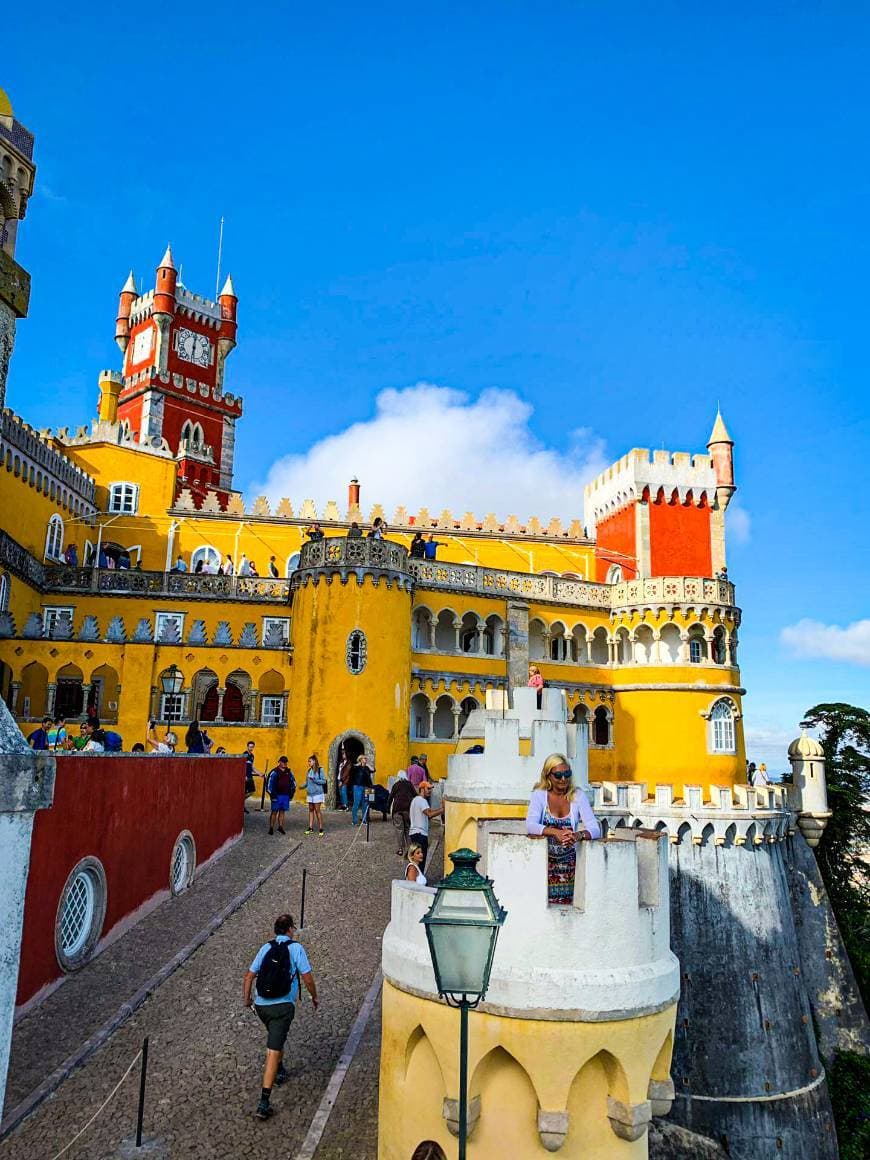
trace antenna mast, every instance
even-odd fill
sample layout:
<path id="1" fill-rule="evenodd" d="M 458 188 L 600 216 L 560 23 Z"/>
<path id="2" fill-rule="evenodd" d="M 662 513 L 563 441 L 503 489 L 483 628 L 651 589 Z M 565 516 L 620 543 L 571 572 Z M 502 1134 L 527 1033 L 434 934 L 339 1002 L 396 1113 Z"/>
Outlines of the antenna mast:
<path id="1" fill-rule="evenodd" d="M 224 229 L 224 217 L 221 215 L 219 230 L 219 238 L 217 262 L 216 288 L 215 293 L 216 301 L 220 290 L 220 279 L 223 235 Z"/>

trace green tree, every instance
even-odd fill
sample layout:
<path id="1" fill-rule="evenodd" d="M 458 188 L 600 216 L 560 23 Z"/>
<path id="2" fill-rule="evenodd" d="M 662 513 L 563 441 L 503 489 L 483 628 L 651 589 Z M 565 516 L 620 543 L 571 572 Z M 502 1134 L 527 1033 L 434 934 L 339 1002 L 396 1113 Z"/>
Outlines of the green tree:
<path id="1" fill-rule="evenodd" d="M 866 1005 L 870 986 L 870 901 L 868 897 L 870 838 L 870 712 L 844 703 L 815 705 L 807 714 L 805 724 L 819 728 L 826 761 L 826 780 L 831 817 L 816 852 L 818 864 Z M 864 1160 L 870 1153 L 870 1058 L 851 1052 L 837 1052 L 827 1066 L 828 1080 L 842 1160 Z"/>
<path id="2" fill-rule="evenodd" d="M 870 852 L 870 744 L 870 712 L 844 703 L 818 704 L 806 714 L 806 723 L 820 730 L 820 740 L 825 753 L 828 799 L 832 815 L 816 850 L 818 863 L 865 1001 L 870 993 L 870 948 L 867 941 L 870 928 L 870 866 L 866 860 Z"/>

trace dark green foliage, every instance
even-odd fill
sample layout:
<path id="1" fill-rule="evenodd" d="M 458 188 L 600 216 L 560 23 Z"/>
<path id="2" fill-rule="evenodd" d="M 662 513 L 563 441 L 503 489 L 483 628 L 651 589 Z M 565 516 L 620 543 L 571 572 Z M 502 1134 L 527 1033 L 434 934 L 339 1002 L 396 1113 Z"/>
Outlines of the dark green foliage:
<path id="1" fill-rule="evenodd" d="M 870 813 L 863 808 L 870 797 L 870 712 L 844 703 L 815 705 L 806 715 L 807 724 L 819 727 L 826 760 L 826 772 L 829 807 L 833 812 L 815 854 L 865 1003 L 870 1007 L 870 867 L 860 856 L 870 850 Z"/>
<path id="2" fill-rule="evenodd" d="M 833 1063 L 828 1069 L 827 1078 L 836 1125 L 839 1150 L 841 1160 L 865 1160 L 870 1154 L 870 1058 L 853 1052 L 836 1052 Z"/>

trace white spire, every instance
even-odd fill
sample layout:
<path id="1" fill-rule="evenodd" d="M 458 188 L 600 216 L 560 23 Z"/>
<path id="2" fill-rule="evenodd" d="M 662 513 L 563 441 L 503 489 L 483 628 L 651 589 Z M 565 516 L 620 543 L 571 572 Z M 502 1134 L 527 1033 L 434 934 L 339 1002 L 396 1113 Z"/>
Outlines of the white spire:
<path id="1" fill-rule="evenodd" d="M 174 270 L 176 269 L 171 250 L 171 245 L 168 244 L 163 258 L 158 268 L 169 268 Z"/>
<path id="2" fill-rule="evenodd" d="M 228 274 L 224 286 L 220 293 L 220 297 L 227 295 L 236 297 L 232 280 L 231 274 Z"/>
<path id="3" fill-rule="evenodd" d="M 122 289 L 121 293 L 131 292 L 137 294 L 138 292 L 135 283 L 133 271 L 131 270 L 127 279 Z"/>

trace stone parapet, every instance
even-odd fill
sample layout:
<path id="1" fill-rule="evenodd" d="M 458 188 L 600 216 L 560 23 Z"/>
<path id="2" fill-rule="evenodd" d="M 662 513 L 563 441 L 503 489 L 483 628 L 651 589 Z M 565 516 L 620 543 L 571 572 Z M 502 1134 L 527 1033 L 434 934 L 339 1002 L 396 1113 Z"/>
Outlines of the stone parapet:
<path id="1" fill-rule="evenodd" d="M 46 489 L 50 478 L 58 483 L 61 499 L 66 491 L 81 500 L 88 514 L 94 513 L 95 481 L 64 455 L 47 444 L 41 434 L 7 408 L 0 414 L 0 452 L 5 458 L 7 449 L 18 453 L 27 467 L 46 475 Z"/>
<path id="2" fill-rule="evenodd" d="M 410 592 L 413 583 L 407 548 L 387 539 L 330 537 L 308 542 L 301 549 L 299 564 L 291 579 L 291 585 L 294 590 L 310 583 L 316 584 L 323 580 L 330 584 L 336 577 L 344 584 L 353 574 L 361 584 L 366 576 L 376 583 L 382 579 L 390 583 L 397 583 Z"/>
<path id="3" fill-rule="evenodd" d="M 44 587 L 46 591 L 121 596 L 153 595 L 196 600 L 238 600 L 254 603 L 287 603 L 289 599 L 290 580 L 267 577 L 229 576 L 200 573 L 162 572 L 133 569 L 107 569 L 61 567 L 45 567 Z"/>
<path id="4" fill-rule="evenodd" d="M 660 1011 L 675 1001 L 679 993 L 679 964 L 670 949 L 669 890 L 666 841 L 630 830 L 613 836 L 606 842 L 589 842 L 579 845 L 573 907 L 550 907 L 547 898 L 547 843 L 511 831 L 491 829 L 486 846 L 487 872 L 508 915 L 497 945 L 484 1011 L 516 1018 L 590 1022 L 624 1019 Z M 434 890 L 399 881 L 393 883 L 391 922 L 383 938 L 384 975 L 399 989 L 435 999 L 437 990 L 422 918 L 431 904 Z"/>
<path id="5" fill-rule="evenodd" d="M 672 844 L 688 841 L 696 845 L 759 845 L 766 842 L 780 842 L 794 831 L 795 815 L 788 806 L 787 786 L 771 785 L 762 789 L 749 786 L 685 785 L 685 798 L 674 799 L 674 787 L 669 784 L 657 784 L 653 795 L 648 796 L 647 784 L 643 782 L 620 783 L 602 782 L 591 785 L 593 810 L 609 833 L 622 828 L 644 827 L 665 832 Z"/>

